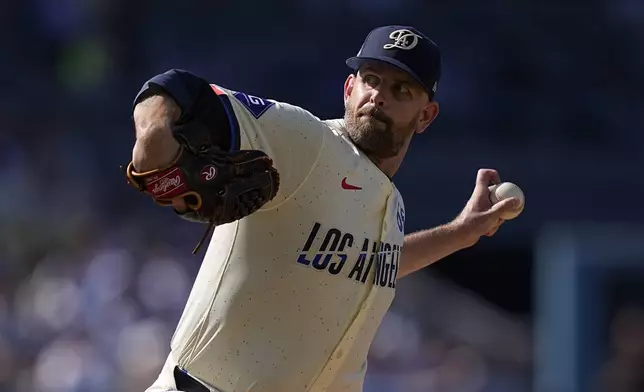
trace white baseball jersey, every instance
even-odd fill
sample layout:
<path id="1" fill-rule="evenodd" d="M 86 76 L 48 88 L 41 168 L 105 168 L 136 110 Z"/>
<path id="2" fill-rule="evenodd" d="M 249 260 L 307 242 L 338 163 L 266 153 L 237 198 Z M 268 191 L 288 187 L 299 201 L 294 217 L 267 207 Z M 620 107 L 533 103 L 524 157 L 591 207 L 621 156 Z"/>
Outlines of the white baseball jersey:
<path id="1" fill-rule="evenodd" d="M 405 212 L 402 198 L 390 179 L 360 151 L 355 147 L 345 133 L 343 120 L 323 121 L 298 107 L 213 86 L 216 92 L 230 99 L 233 114 L 229 112 L 231 123 L 240 130 L 241 149 L 262 149 L 273 159 L 281 180 L 278 196 L 261 210 L 239 221 L 216 228 L 171 344 L 172 351 L 161 375 L 150 391 L 173 390 L 172 369 L 176 364 L 206 385 L 224 392 L 273 392 L 362 391 L 368 350 L 382 318 L 393 301 L 403 238 Z"/>

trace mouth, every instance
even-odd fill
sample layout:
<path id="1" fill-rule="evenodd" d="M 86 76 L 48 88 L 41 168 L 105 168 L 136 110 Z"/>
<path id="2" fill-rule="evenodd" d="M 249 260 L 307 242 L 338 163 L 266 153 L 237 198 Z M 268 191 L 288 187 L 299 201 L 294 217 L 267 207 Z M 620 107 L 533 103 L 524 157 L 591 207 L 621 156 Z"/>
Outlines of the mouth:
<path id="1" fill-rule="evenodd" d="M 372 117 L 375 121 L 379 122 L 384 125 L 386 126 L 388 123 L 388 122 L 380 118 L 375 117 Z"/>
<path id="2" fill-rule="evenodd" d="M 385 124 L 389 124 L 389 120 L 387 117 L 380 113 L 376 111 L 368 111 L 370 112 L 362 113 L 361 116 L 376 120 L 380 122 Z"/>
<path id="3" fill-rule="evenodd" d="M 381 117 L 377 117 L 371 114 L 362 114 L 361 117 L 364 117 L 368 119 L 375 120 L 380 122 L 384 122 Z"/>

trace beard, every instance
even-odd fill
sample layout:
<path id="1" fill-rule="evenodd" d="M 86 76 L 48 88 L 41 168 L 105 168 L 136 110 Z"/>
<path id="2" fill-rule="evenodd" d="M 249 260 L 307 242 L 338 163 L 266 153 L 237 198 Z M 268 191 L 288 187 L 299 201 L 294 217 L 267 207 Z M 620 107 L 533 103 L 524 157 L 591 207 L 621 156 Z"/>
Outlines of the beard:
<path id="1" fill-rule="evenodd" d="M 345 113 L 344 118 L 347 131 L 349 136 L 355 145 L 369 156 L 380 160 L 397 156 L 407 140 L 414 133 L 414 126 L 418 121 L 420 113 L 411 121 L 403 126 L 395 126 L 392 119 L 386 115 L 382 110 L 374 106 L 363 107 L 359 110 L 353 107 L 349 98 L 345 105 Z"/>

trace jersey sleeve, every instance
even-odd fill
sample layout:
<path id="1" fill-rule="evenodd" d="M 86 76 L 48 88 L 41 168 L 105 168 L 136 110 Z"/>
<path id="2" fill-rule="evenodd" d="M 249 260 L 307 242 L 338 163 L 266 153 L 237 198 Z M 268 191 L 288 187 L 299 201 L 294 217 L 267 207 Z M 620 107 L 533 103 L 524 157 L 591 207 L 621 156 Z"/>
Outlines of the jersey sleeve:
<path id="1" fill-rule="evenodd" d="M 208 82 L 204 79 L 188 71 L 174 69 L 153 77 L 144 84 L 134 100 L 135 105 L 148 96 L 161 92 L 169 95 L 176 101 L 181 110 L 179 122 L 190 121 L 195 118 L 204 119 L 208 128 L 217 130 L 221 148 L 230 150 L 251 149 L 264 151 L 273 161 L 274 165 L 280 174 L 280 189 L 276 197 L 263 208 L 270 208 L 289 198 L 307 178 L 316 161 L 322 147 L 325 134 L 328 130 L 322 121 L 307 111 L 299 107 L 274 100 L 262 98 L 241 92 L 231 90 Z"/>
<path id="2" fill-rule="evenodd" d="M 239 149 L 251 149 L 264 151 L 273 161 L 276 168 L 280 174 L 280 190 L 274 201 L 268 204 L 267 209 L 290 197 L 305 181 L 316 163 L 324 143 L 324 137 L 329 131 L 328 127 L 318 118 L 300 107 L 271 99 L 259 97 L 242 92 L 230 90 L 212 83 L 212 88 L 225 103 L 229 111 L 231 126 L 238 128 L 239 142 Z"/>

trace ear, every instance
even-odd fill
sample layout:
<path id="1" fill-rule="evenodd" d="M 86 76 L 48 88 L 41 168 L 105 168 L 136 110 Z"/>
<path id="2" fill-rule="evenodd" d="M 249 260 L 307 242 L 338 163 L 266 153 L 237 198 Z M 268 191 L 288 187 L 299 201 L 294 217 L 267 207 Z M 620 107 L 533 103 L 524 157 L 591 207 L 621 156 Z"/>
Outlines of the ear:
<path id="1" fill-rule="evenodd" d="M 424 107 L 421 111 L 419 118 L 419 122 L 418 127 L 416 133 L 420 134 L 424 132 L 429 125 L 435 120 L 439 113 L 439 106 L 438 102 L 434 101 L 429 101 Z"/>
<path id="2" fill-rule="evenodd" d="M 347 78 L 344 85 L 344 99 L 345 105 L 352 92 L 355 81 L 355 76 L 354 74 L 350 74 Z"/>

